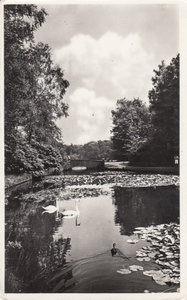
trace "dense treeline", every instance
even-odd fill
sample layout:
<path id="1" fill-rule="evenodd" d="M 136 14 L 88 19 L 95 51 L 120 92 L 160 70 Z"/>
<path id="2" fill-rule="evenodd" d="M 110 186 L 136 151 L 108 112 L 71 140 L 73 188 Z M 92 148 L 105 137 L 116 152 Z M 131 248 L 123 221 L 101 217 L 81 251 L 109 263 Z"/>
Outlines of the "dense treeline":
<path id="1" fill-rule="evenodd" d="M 106 160 L 106 161 L 111 159 L 112 157 L 113 150 L 112 149 L 112 142 L 108 140 L 103 140 L 105 141 L 101 141 L 95 142 L 93 141 L 85 144 L 83 145 L 72 145 L 74 144 L 68 145 L 64 145 L 64 149 L 70 159 L 83 159 L 87 160 L 91 159 Z"/>
<path id="2" fill-rule="evenodd" d="M 40 43 L 36 44 L 34 40 L 34 32 L 44 23 L 47 14 L 44 9 L 40 9 L 34 5 L 5 5 L 4 10 L 4 22 L 5 66 L 4 68 L 5 82 L 5 172 L 18 173 L 25 171 L 42 170 L 52 165 L 59 168 L 64 157 L 57 146 L 61 143 L 61 132 L 55 122 L 58 117 L 67 116 L 68 105 L 63 102 L 63 97 L 68 86 L 69 82 L 65 80 L 63 72 L 59 66 L 54 65 L 51 56 L 51 50 L 47 44 Z"/>
<path id="3" fill-rule="evenodd" d="M 146 106 L 140 99 L 126 100 L 125 98 L 117 101 L 117 105 L 116 110 L 112 111 L 113 124 L 112 135 L 111 139 L 112 139 L 115 158 L 120 160 L 129 159 L 133 165 L 143 165 L 170 166 L 174 164 L 174 157 L 179 155 L 179 54 L 174 58 L 173 58 L 168 66 L 165 65 L 164 61 L 158 66 L 158 70 L 154 70 L 155 75 L 152 78 L 153 89 L 149 91 L 149 106 Z"/>

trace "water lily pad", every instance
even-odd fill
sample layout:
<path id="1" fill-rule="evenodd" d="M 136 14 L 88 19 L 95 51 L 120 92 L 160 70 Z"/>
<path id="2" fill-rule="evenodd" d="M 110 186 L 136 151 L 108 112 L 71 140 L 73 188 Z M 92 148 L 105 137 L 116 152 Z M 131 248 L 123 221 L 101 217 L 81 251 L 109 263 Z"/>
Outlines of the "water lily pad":
<path id="1" fill-rule="evenodd" d="M 117 273 L 124 275 L 129 274 L 132 272 L 128 269 L 119 269 L 121 270 L 117 270 Z"/>
<path id="2" fill-rule="evenodd" d="M 154 253 L 150 253 L 149 252 L 148 257 L 153 258 L 154 258 L 156 254 Z"/>
<path id="3" fill-rule="evenodd" d="M 138 243 L 138 240 L 133 239 L 135 240 L 128 239 L 127 242 L 131 244 L 135 244 Z"/>
<path id="4" fill-rule="evenodd" d="M 180 269 L 179 268 L 175 268 L 174 267 L 173 272 L 180 273 Z"/>
<path id="5" fill-rule="evenodd" d="M 174 261 L 170 262 L 170 264 L 174 266 L 178 266 L 178 263 Z"/>
<path id="6" fill-rule="evenodd" d="M 179 284 L 180 283 L 180 279 L 178 278 L 171 278 L 171 282 L 175 284 Z"/>
<path id="7" fill-rule="evenodd" d="M 168 278 L 166 274 L 166 277 L 163 273 L 161 274 L 156 273 L 152 276 L 153 280 L 157 281 L 161 281 L 168 282 L 169 280 L 169 276 Z"/>
<path id="8" fill-rule="evenodd" d="M 148 257 L 137 257 L 137 260 L 140 261 L 150 261 L 150 258 Z"/>
<path id="9" fill-rule="evenodd" d="M 142 234 L 142 231 L 138 230 L 136 230 L 135 229 L 134 234 Z"/>
<path id="10" fill-rule="evenodd" d="M 146 257 L 147 255 L 147 254 L 141 251 L 136 251 L 136 256 L 141 257 Z"/>
<path id="11" fill-rule="evenodd" d="M 166 285 L 166 282 L 162 280 L 155 280 L 156 283 L 160 285 Z"/>
<path id="12" fill-rule="evenodd" d="M 129 266 L 129 268 L 132 272 L 133 271 L 143 270 L 143 267 L 138 265 L 131 265 L 133 266 Z"/>
<path id="13" fill-rule="evenodd" d="M 162 269 L 162 271 L 165 275 L 165 273 L 168 274 L 172 273 L 173 272 L 169 269 Z"/>
<path id="14" fill-rule="evenodd" d="M 143 273 L 144 275 L 152 277 L 155 273 L 157 271 L 153 270 L 148 270 L 150 271 L 144 271 Z"/>
<path id="15" fill-rule="evenodd" d="M 137 227 L 134 229 L 139 230 L 145 230 L 145 227 Z"/>
<path id="16" fill-rule="evenodd" d="M 143 258 L 138 257 L 137 260 L 142 262 L 143 260 Z"/>

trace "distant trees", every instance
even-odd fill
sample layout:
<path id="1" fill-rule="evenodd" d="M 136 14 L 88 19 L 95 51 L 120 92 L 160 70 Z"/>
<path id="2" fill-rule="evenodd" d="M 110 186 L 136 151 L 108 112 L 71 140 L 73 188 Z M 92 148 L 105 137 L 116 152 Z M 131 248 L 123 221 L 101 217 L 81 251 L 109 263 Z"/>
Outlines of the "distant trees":
<path id="1" fill-rule="evenodd" d="M 151 116 L 148 107 L 139 99 L 129 100 L 125 99 L 118 100 L 116 110 L 112 111 L 113 124 L 112 135 L 111 139 L 113 143 L 114 157 L 118 159 L 126 159 L 130 158 L 130 156 L 134 154 L 147 142 L 150 128 L 151 126 Z"/>
<path id="2" fill-rule="evenodd" d="M 101 141 L 99 140 L 98 142 L 92 141 L 83 145 L 72 145 L 74 144 L 64 146 L 64 148 L 66 152 L 71 159 L 103 159 L 107 160 L 111 159 L 112 155 L 112 145 L 111 141 L 107 140 Z"/>
<path id="3" fill-rule="evenodd" d="M 152 78 L 153 88 L 148 93 L 150 104 L 147 108 L 138 98 L 131 101 L 126 99 L 118 100 L 116 110 L 112 111 L 113 124 L 112 135 L 111 139 L 113 143 L 114 154 L 117 159 L 130 159 L 132 163 L 143 165 L 173 165 L 175 155 L 179 155 L 179 54 L 174 58 L 173 58 L 167 67 L 163 61 L 158 67 L 158 70 L 154 70 L 155 75 Z"/>
<path id="4" fill-rule="evenodd" d="M 40 9 L 34 5 L 4 5 L 4 24 L 5 64 L 4 69 L 5 83 L 5 154 L 6 170 L 13 171 L 12 166 L 17 164 L 17 153 L 22 149 L 23 152 L 28 151 L 25 143 L 31 144 L 30 152 L 34 143 L 38 145 L 42 144 L 48 145 L 52 144 L 55 149 L 57 143 L 61 141 L 61 132 L 55 123 L 56 119 L 62 116 L 67 116 L 68 105 L 63 102 L 63 97 L 69 84 L 64 78 L 63 72 L 59 66 L 54 65 L 51 56 L 51 50 L 47 44 L 40 43 L 36 44 L 34 40 L 34 33 L 44 22 L 47 14 L 44 9 Z M 36 149 L 34 149 L 34 156 L 37 160 Z M 21 160 L 25 155 L 18 155 Z M 33 162 L 32 169 L 36 166 Z M 25 161 L 21 169 L 24 169 Z"/>

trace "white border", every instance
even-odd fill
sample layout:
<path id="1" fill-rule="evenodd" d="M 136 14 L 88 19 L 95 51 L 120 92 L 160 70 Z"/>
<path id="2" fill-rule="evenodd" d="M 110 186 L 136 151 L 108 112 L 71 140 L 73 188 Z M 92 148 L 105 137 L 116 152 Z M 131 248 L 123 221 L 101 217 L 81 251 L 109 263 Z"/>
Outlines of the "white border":
<path id="1" fill-rule="evenodd" d="M 3 16 L 3 4 L 34 4 L 38 5 L 77 4 L 142 4 L 177 4 L 180 8 L 180 14 L 179 18 L 180 24 L 180 30 L 179 34 L 180 38 L 180 65 L 181 69 L 180 90 L 180 158 L 181 156 L 180 171 L 181 184 L 180 191 L 180 211 L 181 233 L 181 286 L 180 293 L 155 293 L 143 294 L 135 293 L 131 294 L 127 293 L 119 294 L 88 294 L 86 293 L 76 294 L 12 294 L 4 293 L 4 214 L 4 201 L 0 202 L 1 208 L 0 212 L 1 224 L 1 250 L 0 279 L 1 277 L 0 286 L 0 299 L 14 299 L 18 300 L 23 299 L 61 299 L 87 299 L 91 300 L 94 299 L 119 300 L 123 299 L 128 300 L 140 300 L 144 299 L 153 300 L 151 299 L 167 300 L 178 299 L 183 300 L 187 299 L 187 256 L 186 252 L 187 248 L 187 236 L 186 232 L 187 228 L 187 219 L 186 215 L 187 209 L 187 190 L 185 184 L 185 179 L 187 172 L 187 155 L 186 157 L 187 144 L 185 140 L 185 135 L 187 135 L 187 119 L 186 114 L 187 92 L 187 73 L 186 69 L 187 63 L 187 45 L 186 40 L 187 32 L 187 1 L 163 1 L 149 0 L 145 1 L 131 0 L 118 0 L 114 1 L 104 0 L 101 1 L 97 0 L 76 0 L 70 1 L 66 0 L 62 1 L 61 0 L 49 1 L 44 0 L 36 1 L 21 0 L 17 1 L 8 1 L 0 2 L 0 19 L 1 23 L 0 30 L 0 40 L 1 44 L 0 51 L 1 81 L 0 86 L 1 84 L 1 103 L 0 118 L 1 132 L 0 136 L 1 172 L 0 180 L 1 188 L 1 200 L 4 199 L 4 165 L 3 161 L 4 145 L 4 134 L 3 130 L 4 126 L 4 120 L 3 116 L 4 106 L 4 98 L 3 91 L 4 87 L 3 82 Z"/>

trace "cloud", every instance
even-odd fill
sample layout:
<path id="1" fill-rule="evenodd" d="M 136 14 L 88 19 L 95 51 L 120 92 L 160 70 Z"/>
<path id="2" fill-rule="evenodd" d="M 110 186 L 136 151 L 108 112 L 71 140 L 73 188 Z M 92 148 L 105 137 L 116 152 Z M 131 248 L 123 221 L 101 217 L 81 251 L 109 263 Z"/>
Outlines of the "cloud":
<path id="1" fill-rule="evenodd" d="M 133 33 L 124 37 L 114 32 L 109 32 L 104 33 L 100 38 L 96 39 L 89 35 L 83 34 L 78 34 L 72 37 L 69 44 L 61 48 L 57 49 L 54 53 L 54 58 L 57 63 L 61 64 L 62 67 L 70 77 L 76 79 L 77 86 L 82 86 L 88 89 L 95 90 L 96 94 L 116 100 L 123 97 L 131 98 L 135 97 L 139 97 L 146 101 L 148 91 L 151 86 L 151 77 L 153 73 L 154 64 L 152 55 L 145 50 L 140 35 Z"/>
<path id="2" fill-rule="evenodd" d="M 146 100 L 148 91 L 151 87 L 151 79 L 155 65 L 152 55 L 147 52 L 143 46 L 143 42 L 138 34 L 129 34 L 124 37 L 114 32 L 109 31 L 97 39 L 85 34 L 78 34 L 72 37 L 69 44 L 56 50 L 55 50 L 53 59 L 65 70 L 65 74 L 70 82 L 70 87 L 68 93 L 69 113 L 70 117 L 61 121 L 61 126 L 65 141 L 75 143 L 85 143 L 92 140 L 106 139 L 110 137 L 111 123 L 111 109 L 114 109 L 117 100 L 125 97 L 129 99 L 136 97 Z"/>
<path id="3" fill-rule="evenodd" d="M 75 135 L 74 139 L 74 143 L 85 143 L 89 141 L 96 141 L 100 139 L 108 139 L 110 135 L 111 123 L 111 110 L 115 107 L 115 103 L 105 97 L 98 97 L 93 90 L 89 90 L 82 87 L 75 90 L 70 96 L 70 114 L 72 119 L 73 129 Z"/>

